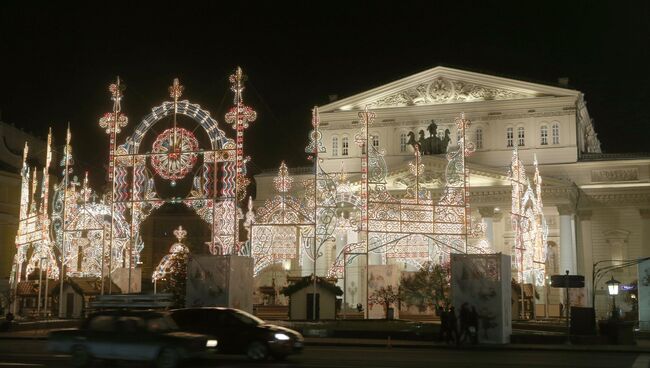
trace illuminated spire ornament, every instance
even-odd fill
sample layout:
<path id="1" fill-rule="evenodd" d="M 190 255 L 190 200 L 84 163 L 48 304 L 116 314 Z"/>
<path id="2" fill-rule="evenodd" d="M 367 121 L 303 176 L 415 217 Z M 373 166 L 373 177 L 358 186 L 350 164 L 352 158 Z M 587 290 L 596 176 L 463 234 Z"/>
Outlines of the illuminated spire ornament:
<path id="1" fill-rule="evenodd" d="M 237 67 L 235 73 L 230 76 L 229 80 L 231 84 L 231 90 L 234 94 L 234 106 L 226 113 L 225 118 L 226 123 L 231 124 L 232 128 L 236 130 L 236 185 L 237 199 L 242 200 L 245 195 L 247 186 L 250 184 L 250 180 L 246 177 L 246 163 L 251 159 L 248 157 L 244 157 L 244 151 L 243 147 L 244 141 L 244 130 L 249 127 L 249 123 L 256 121 L 257 113 L 250 107 L 245 105 L 243 101 L 243 94 L 245 77 L 240 67 Z"/>
<path id="2" fill-rule="evenodd" d="M 288 175 L 288 169 L 286 165 L 283 160 L 280 166 L 278 176 L 273 179 L 275 186 L 276 190 L 281 193 L 287 193 L 290 189 L 293 182 L 293 178 Z"/>

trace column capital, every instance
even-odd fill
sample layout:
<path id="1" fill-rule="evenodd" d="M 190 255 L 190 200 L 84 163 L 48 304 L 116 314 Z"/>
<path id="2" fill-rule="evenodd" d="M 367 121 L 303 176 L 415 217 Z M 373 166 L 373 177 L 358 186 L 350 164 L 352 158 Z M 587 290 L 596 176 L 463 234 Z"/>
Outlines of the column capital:
<path id="1" fill-rule="evenodd" d="M 575 214 L 575 208 L 572 206 L 568 204 L 564 204 L 562 205 L 558 205 L 556 206 L 560 216 L 567 215 L 571 215 Z"/>
<path id="2" fill-rule="evenodd" d="M 639 211 L 640 215 L 642 219 L 650 219 L 650 208 L 640 208 Z"/>
<path id="3" fill-rule="evenodd" d="M 591 221 L 592 215 L 593 215 L 593 211 L 591 210 L 578 210 L 577 214 L 579 218 L 580 221 Z"/>
<path id="4" fill-rule="evenodd" d="M 494 213 L 495 207 L 493 206 L 481 206 L 483 207 L 478 207 L 478 210 L 480 214 L 483 218 L 489 218 L 494 217 L 495 213 L 495 211 Z"/>

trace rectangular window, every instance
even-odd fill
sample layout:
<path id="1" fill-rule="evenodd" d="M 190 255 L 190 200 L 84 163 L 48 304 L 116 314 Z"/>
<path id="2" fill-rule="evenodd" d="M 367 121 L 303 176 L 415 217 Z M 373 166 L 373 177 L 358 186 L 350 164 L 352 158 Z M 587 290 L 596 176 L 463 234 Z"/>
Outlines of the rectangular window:
<path id="1" fill-rule="evenodd" d="M 407 137 L 406 133 L 401 133 L 400 136 L 400 152 L 406 152 L 407 142 Z"/>
<path id="2" fill-rule="evenodd" d="M 518 146 L 525 146 L 525 131 L 523 127 L 519 127 L 518 130 Z"/>
<path id="3" fill-rule="evenodd" d="M 558 125 L 557 123 L 552 125 L 552 144 L 559 144 L 559 123 Z"/>
<path id="4" fill-rule="evenodd" d="M 506 134 L 507 142 L 507 147 L 513 147 L 514 145 L 514 130 L 512 127 L 508 127 L 507 130 Z"/>
<path id="5" fill-rule="evenodd" d="M 476 134 L 475 139 L 476 149 L 482 149 L 483 147 L 483 133 L 481 128 L 477 128 L 475 134 Z"/>
<path id="6" fill-rule="evenodd" d="M 348 156 L 349 152 L 349 144 L 348 137 L 343 137 L 342 140 L 342 156 Z"/>
<path id="7" fill-rule="evenodd" d="M 332 156 L 338 156 L 338 137 L 333 137 L 332 140 Z"/>
<path id="8" fill-rule="evenodd" d="M 548 127 L 546 126 L 542 126 L 540 129 L 540 144 L 543 145 L 548 145 Z"/>

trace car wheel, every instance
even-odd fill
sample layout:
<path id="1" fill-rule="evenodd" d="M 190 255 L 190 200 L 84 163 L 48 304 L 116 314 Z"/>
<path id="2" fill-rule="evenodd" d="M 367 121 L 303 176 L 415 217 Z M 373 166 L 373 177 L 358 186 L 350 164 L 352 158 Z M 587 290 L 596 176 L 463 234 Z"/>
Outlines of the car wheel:
<path id="1" fill-rule="evenodd" d="M 170 348 L 163 348 L 160 352 L 156 360 L 156 365 L 155 363 L 156 368 L 173 368 L 177 367 L 179 362 L 179 358 L 177 353 L 174 349 Z"/>
<path id="2" fill-rule="evenodd" d="M 92 357 L 88 351 L 83 345 L 77 345 L 72 348 L 71 355 L 71 360 L 72 366 L 77 368 L 88 367 L 92 361 Z"/>
<path id="3" fill-rule="evenodd" d="M 246 354 L 248 358 L 252 360 L 259 361 L 267 359 L 269 353 L 267 345 L 265 343 L 258 341 L 253 341 L 247 348 Z"/>

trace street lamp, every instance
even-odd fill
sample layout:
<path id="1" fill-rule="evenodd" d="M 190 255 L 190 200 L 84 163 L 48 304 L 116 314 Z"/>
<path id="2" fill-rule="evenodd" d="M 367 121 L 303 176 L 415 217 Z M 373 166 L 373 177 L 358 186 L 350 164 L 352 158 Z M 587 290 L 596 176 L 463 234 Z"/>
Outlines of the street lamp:
<path id="1" fill-rule="evenodd" d="M 615 299 L 616 295 L 618 295 L 620 282 L 616 280 L 615 280 L 612 275 L 611 279 L 606 282 L 606 284 L 608 288 L 608 293 L 611 297 L 612 295 L 613 304 L 612 315 L 611 319 L 618 319 L 618 313 L 616 308 Z"/>

